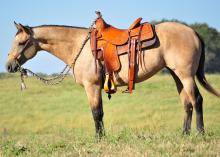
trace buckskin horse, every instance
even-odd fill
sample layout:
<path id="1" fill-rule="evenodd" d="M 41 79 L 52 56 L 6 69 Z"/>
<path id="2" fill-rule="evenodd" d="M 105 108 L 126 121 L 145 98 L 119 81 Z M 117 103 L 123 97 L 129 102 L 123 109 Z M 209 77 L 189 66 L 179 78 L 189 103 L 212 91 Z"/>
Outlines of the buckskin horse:
<path id="1" fill-rule="evenodd" d="M 135 66 L 135 82 L 137 83 L 148 79 L 165 67 L 169 70 L 173 78 L 174 78 L 181 101 L 184 107 L 184 114 L 183 133 L 187 134 L 190 133 L 193 109 L 195 109 L 197 129 L 199 133 L 204 133 L 203 110 L 203 98 L 198 89 L 195 80 L 195 76 L 196 76 L 201 85 L 208 91 L 218 97 L 220 97 L 219 93 L 207 82 L 204 73 L 205 49 L 205 45 L 199 34 L 189 27 L 179 23 L 173 22 L 166 22 L 155 25 L 154 29 L 157 37 L 157 41 L 155 45 L 147 49 L 142 49 L 142 53 L 143 67 L 139 64 Z M 23 65 L 27 61 L 35 56 L 38 51 L 44 50 L 59 58 L 68 65 L 72 64 L 73 59 L 77 56 L 76 52 L 78 52 L 83 41 L 90 32 L 91 31 L 87 28 L 67 26 L 45 25 L 33 27 L 25 26 L 15 23 L 17 30 L 6 65 L 7 71 L 11 73 L 17 72 L 19 68 L 19 65 Z M 85 45 L 77 59 L 74 68 L 71 69 L 74 74 L 75 79 L 77 83 L 84 87 L 90 105 L 94 120 L 97 135 L 101 137 L 104 133 L 103 114 L 104 116 L 101 91 L 103 84 L 103 62 L 94 59 L 91 49 L 89 40 Z M 121 66 L 117 73 L 117 79 L 113 74 L 115 86 L 123 86 L 127 85 L 129 81 L 128 76 L 128 68 L 129 64 L 128 55 L 124 54 L 119 56 Z"/>

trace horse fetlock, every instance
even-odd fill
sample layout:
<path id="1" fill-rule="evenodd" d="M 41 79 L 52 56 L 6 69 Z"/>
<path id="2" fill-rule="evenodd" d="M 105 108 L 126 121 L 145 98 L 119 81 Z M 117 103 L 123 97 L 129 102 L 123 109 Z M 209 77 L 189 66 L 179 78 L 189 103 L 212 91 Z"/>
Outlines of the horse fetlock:
<path id="1" fill-rule="evenodd" d="M 103 138 L 101 137 L 105 136 L 105 131 L 103 121 L 99 121 L 101 122 L 95 122 L 96 126 L 95 124 L 96 128 L 96 138 Z"/>
<path id="2" fill-rule="evenodd" d="M 190 134 L 191 128 L 191 118 L 186 117 L 184 120 L 183 129 L 183 134 Z"/>

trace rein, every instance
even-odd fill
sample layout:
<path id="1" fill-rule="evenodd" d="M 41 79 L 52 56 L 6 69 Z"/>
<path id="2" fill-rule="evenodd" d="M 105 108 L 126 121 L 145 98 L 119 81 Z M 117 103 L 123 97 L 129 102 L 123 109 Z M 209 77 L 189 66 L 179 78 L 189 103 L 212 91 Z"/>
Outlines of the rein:
<path id="1" fill-rule="evenodd" d="M 55 85 L 61 83 L 68 74 L 73 67 L 73 76 L 74 74 L 74 68 L 75 64 L 83 49 L 87 42 L 90 38 L 90 34 L 93 28 L 94 23 L 95 25 L 95 20 L 94 20 L 89 28 L 89 31 L 80 48 L 76 56 L 73 60 L 73 61 L 70 66 L 66 64 L 66 65 L 62 71 L 56 76 L 52 78 L 46 78 L 42 77 L 30 70 L 22 67 L 19 63 L 17 59 L 15 59 L 19 67 L 18 68 L 19 71 L 21 75 L 20 74 L 21 82 L 21 90 L 24 90 L 26 87 L 24 80 L 24 77 L 27 76 L 28 73 L 45 84 L 48 85 Z"/>

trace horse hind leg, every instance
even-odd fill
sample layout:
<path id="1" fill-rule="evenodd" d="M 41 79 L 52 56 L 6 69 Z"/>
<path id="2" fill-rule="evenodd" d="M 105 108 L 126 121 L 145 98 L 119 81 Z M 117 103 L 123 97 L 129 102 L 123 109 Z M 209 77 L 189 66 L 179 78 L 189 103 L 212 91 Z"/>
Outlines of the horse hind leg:
<path id="1" fill-rule="evenodd" d="M 202 135 L 204 132 L 204 127 L 203 114 L 203 110 L 202 103 L 203 105 L 203 100 L 202 96 L 199 91 L 194 78 L 193 77 L 189 77 L 181 80 L 182 84 L 183 82 L 183 87 L 187 94 L 192 105 L 196 112 L 196 121 L 197 129 Z"/>
<path id="2" fill-rule="evenodd" d="M 168 69 L 170 72 L 172 76 L 175 81 L 178 92 L 180 96 L 181 102 L 183 104 L 185 113 L 184 115 L 183 130 L 183 134 L 189 134 L 191 129 L 191 125 L 193 109 L 192 105 L 186 92 L 183 87 L 183 84 L 182 83 L 178 77 L 172 70 L 168 68 Z"/>

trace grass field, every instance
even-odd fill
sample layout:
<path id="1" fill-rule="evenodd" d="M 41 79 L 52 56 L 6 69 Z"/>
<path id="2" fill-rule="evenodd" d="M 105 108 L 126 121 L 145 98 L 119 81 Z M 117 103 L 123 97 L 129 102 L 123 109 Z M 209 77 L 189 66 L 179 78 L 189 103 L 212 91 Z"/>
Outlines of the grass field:
<path id="1" fill-rule="evenodd" d="M 18 77 L 4 78 L 0 79 L 0 156 L 26 156 L 30 157 L 53 156 L 59 157 L 62 156 L 125 156 L 129 157 L 138 156 L 148 156 L 152 157 L 159 156 L 171 156 L 182 157 L 189 156 L 220 157 L 220 99 L 209 94 L 200 87 L 204 100 L 204 117 L 206 133 L 204 136 L 198 135 L 195 128 L 195 114 L 193 117 L 192 132 L 190 136 L 182 136 L 183 111 L 174 82 L 169 75 L 158 75 L 145 82 L 136 85 L 136 89 L 132 95 L 123 94 L 119 92 L 113 96 L 111 101 L 107 100 L 107 95 L 103 94 L 105 115 L 104 119 L 106 131 L 106 137 L 97 143 L 94 137 L 94 126 L 92 117 L 85 93 L 82 87 L 74 83 L 73 79 L 69 77 L 62 84 L 55 86 L 46 86 L 32 78 L 26 79 L 27 89 L 25 92 L 20 92 L 20 81 Z M 209 82 L 220 92 L 220 75 L 207 75 Z"/>

